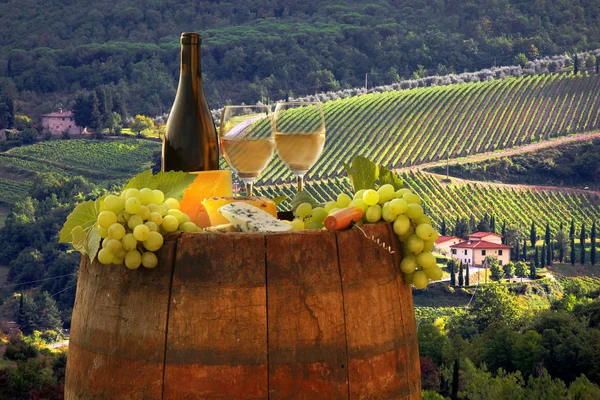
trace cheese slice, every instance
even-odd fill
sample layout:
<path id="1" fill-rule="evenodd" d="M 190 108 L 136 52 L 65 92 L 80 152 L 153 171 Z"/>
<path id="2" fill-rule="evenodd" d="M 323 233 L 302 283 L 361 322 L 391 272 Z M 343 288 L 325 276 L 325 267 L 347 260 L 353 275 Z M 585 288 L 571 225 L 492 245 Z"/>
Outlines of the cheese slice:
<path id="1" fill-rule="evenodd" d="M 218 233 L 222 233 L 239 232 L 232 224 L 228 223 L 227 224 L 223 224 L 214 226 L 210 226 L 204 229 L 204 231 Z"/>
<path id="2" fill-rule="evenodd" d="M 267 212 L 259 208 L 244 202 L 234 202 L 221 207 L 218 211 L 238 230 L 244 232 L 286 232 L 292 229 L 291 225 L 285 223 L 277 219 Z"/>
<path id="3" fill-rule="evenodd" d="M 210 225 L 218 225 L 230 222 L 217 210 L 225 205 L 238 202 L 242 202 L 256 207 L 267 212 L 274 217 L 277 217 L 277 211 L 276 204 L 271 200 L 265 197 L 256 197 L 232 197 L 208 198 L 202 201 L 203 206 L 210 219 Z"/>
<path id="4" fill-rule="evenodd" d="M 230 170 L 218 170 L 216 171 L 208 171 L 198 172 L 195 181 L 186 189 L 180 202 L 180 210 L 189 216 L 191 221 L 195 223 L 198 227 L 203 228 L 211 225 L 210 218 L 201 202 L 208 197 L 225 197 L 232 196 L 232 175 Z"/>

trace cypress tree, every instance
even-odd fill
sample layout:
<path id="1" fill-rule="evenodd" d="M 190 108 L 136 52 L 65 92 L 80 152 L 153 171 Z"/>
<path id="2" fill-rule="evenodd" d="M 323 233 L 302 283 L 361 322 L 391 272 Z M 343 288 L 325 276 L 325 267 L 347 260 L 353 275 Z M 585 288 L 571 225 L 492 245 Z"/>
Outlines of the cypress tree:
<path id="1" fill-rule="evenodd" d="M 545 242 L 547 247 L 549 247 L 551 238 L 550 233 L 550 228 L 549 223 L 547 220 L 545 231 Z"/>
<path id="2" fill-rule="evenodd" d="M 522 257 L 524 262 L 528 261 L 527 260 L 527 250 L 526 239 L 523 239 L 523 243 L 522 252 L 523 252 Z"/>
<path id="3" fill-rule="evenodd" d="M 506 222 L 504 219 L 502 226 L 501 232 L 502 238 L 502 243 L 505 244 L 507 243 L 506 232 Z"/>
<path id="4" fill-rule="evenodd" d="M 529 265 L 529 278 L 533 280 L 534 279 L 536 279 L 537 275 L 537 270 L 534 262 L 532 260 Z"/>
<path id="5" fill-rule="evenodd" d="M 534 262 L 536 268 L 540 267 L 539 266 L 539 249 L 536 245 L 535 247 Z"/>
<path id="6" fill-rule="evenodd" d="M 580 261 L 582 265 L 585 264 L 585 240 L 586 236 L 585 229 L 585 224 L 583 221 L 580 233 Z"/>
<path id="7" fill-rule="evenodd" d="M 518 239 L 515 243 L 515 248 L 514 255 L 513 257 L 514 261 L 519 261 L 520 251 L 520 243 Z"/>
<path id="8" fill-rule="evenodd" d="M 575 75 L 577 75 L 579 71 L 578 57 L 576 53 L 574 56 L 574 60 L 573 73 Z"/>
<path id="9" fill-rule="evenodd" d="M 463 265 L 464 264 L 460 263 L 458 275 L 458 284 L 459 286 L 463 286 L 464 281 L 463 278 Z"/>
<path id="10" fill-rule="evenodd" d="M 532 221 L 530 231 L 530 242 L 532 247 L 534 247 L 536 243 L 537 238 L 535 224 L 533 220 Z"/>
<path id="11" fill-rule="evenodd" d="M 447 264 L 450 271 L 450 285 L 454 287 L 455 285 L 456 287 L 456 261 L 453 259 L 452 259 L 448 261 L 448 264 Z"/>
<path id="12" fill-rule="evenodd" d="M 571 244 L 570 255 L 570 259 L 573 266 L 575 264 L 575 260 L 576 254 L 574 237 L 571 237 Z"/>
<path id="13" fill-rule="evenodd" d="M 547 265 L 552 265 L 552 264 L 554 260 L 554 244 L 551 240 L 549 247 L 548 248 L 547 261 Z"/>
<path id="14" fill-rule="evenodd" d="M 441 236 L 446 236 L 447 231 L 445 217 L 442 220 L 440 227 L 440 232 Z"/>
<path id="15" fill-rule="evenodd" d="M 570 239 L 574 238 L 575 232 L 575 227 L 574 220 L 572 217 L 570 228 L 569 235 L 569 239 Z"/>
<path id="16" fill-rule="evenodd" d="M 495 217 L 493 214 L 490 219 L 490 224 L 491 232 L 496 233 Z"/>
<path id="17" fill-rule="evenodd" d="M 453 370 L 453 377 L 452 381 L 451 398 L 452 400 L 456 400 L 458 399 L 459 379 L 459 368 L 460 368 L 458 359 L 456 359 L 454 363 Z"/>
<path id="18" fill-rule="evenodd" d="M 546 265 L 546 251 L 547 247 L 545 242 L 542 247 L 541 261 L 541 265 L 543 269 Z"/>
<path id="19" fill-rule="evenodd" d="M 469 234 L 474 233 L 476 230 L 477 224 L 475 220 L 474 216 L 471 216 L 470 220 L 469 221 Z"/>
<path id="20" fill-rule="evenodd" d="M 469 271 L 469 265 L 468 262 L 465 266 L 465 276 L 464 280 L 465 282 L 465 286 L 470 286 Z"/>
<path id="21" fill-rule="evenodd" d="M 593 221 L 590 235 L 591 241 L 591 246 L 590 261 L 592 265 L 595 265 L 596 257 L 596 223 L 597 222 Z"/>

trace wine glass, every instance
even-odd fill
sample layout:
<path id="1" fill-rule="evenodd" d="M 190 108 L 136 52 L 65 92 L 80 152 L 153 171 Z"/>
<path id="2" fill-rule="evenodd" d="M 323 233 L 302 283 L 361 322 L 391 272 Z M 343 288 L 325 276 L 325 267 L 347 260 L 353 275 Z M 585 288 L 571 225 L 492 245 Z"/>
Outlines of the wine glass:
<path id="1" fill-rule="evenodd" d="M 224 158 L 230 167 L 245 183 L 247 196 L 252 196 L 253 185 L 254 181 L 263 171 L 267 166 L 273 155 L 275 146 L 272 130 L 269 107 L 262 105 L 255 105 L 249 106 L 244 105 L 240 106 L 224 106 L 219 129 L 220 148 Z"/>
<path id="2" fill-rule="evenodd" d="M 290 102 L 281 102 L 277 104 L 273 120 L 273 129 L 277 151 L 282 160 L 297 177 L 298 192 L 303 190 L 303 179 L 307 172 L 316 162 L 322 153 L 325 142 L 325 136 L 326 130 L 323 110 L 320 102 L 311 102 L 294 101 Z"/>

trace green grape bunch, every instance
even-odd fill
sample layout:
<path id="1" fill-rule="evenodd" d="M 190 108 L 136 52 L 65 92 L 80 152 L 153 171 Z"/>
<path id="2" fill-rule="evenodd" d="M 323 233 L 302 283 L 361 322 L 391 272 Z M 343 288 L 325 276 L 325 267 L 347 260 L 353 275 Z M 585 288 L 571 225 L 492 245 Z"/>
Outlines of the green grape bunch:
<path id="1" fill-rule="evenodd" d="M 155 253 L 164 245 L 164 235 L 177 231 L 184 232 L 198 232 L 198 228 L 185 213 L 181 212 L 178 200 L 171 198 L 165 199 L 163 191 L 146 188 L 140 189 L 131 188 L 123 191 L 118 195 L 109 195 L 104 198 L 103 205 L 97 219 L 96 230 L 102 239 L 101 248 L 97 255 L 98 261 L 103 264 L 123 264 L 130 269 L 137 269 L 141 265 L 147 268 L 155 268 L 158 264 L 158 258 Z M 72 232 L 73 237 L 84 232 L 80 226 L 76 226 Z"/>
<path id="2" fill-rule="evenodd" d="M 292 230 L 315 229 L 323 229 L 323 221 L 328 215 L 345 208 L 356 207 L 361 209 L 364 213 L 363 220 L 357 224 L 370 223 L 376 223 L 382 220 L 392 224 L 394 232 L 397 236 L 403 247 L 405 257 L 401 261 L 400 267 L 406 282 L 418 289 L 424 289 L 431 281 L 440 280 L 443 274 L 432 251 L 439 234 L 433 227 L 430 218 L 425 215 L 420 197 L 407 188 L 396 190 L 392 184 L 385 184 L 376 189 L 357 190 L 352 199 L 349 195 L 343 193 L 338 195 L 335 201 L 326 202 L 323 207 L 314 207 L 309 203 L 302 203 L 295 209 L 295 219 L 290 222 Z"/>

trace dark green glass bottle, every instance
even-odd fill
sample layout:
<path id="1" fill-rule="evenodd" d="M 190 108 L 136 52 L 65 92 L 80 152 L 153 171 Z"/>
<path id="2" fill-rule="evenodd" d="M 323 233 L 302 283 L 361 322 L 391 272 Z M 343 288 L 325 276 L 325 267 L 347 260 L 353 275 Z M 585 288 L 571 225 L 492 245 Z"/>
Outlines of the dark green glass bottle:
<path id="1" fill-rule="evenodd" d="M 196 33 L 183 33 L 181 37 L 181 64 L 180 79 L 176 97 L 167 122 L 166 131 L 163 143 L 162 158 L 162 171 L 174 171 L 195 172 L 219 169 L 218 139 L 215 126 L 203 89 L 201 71 L 200 55 L 201 37 Z"/>

